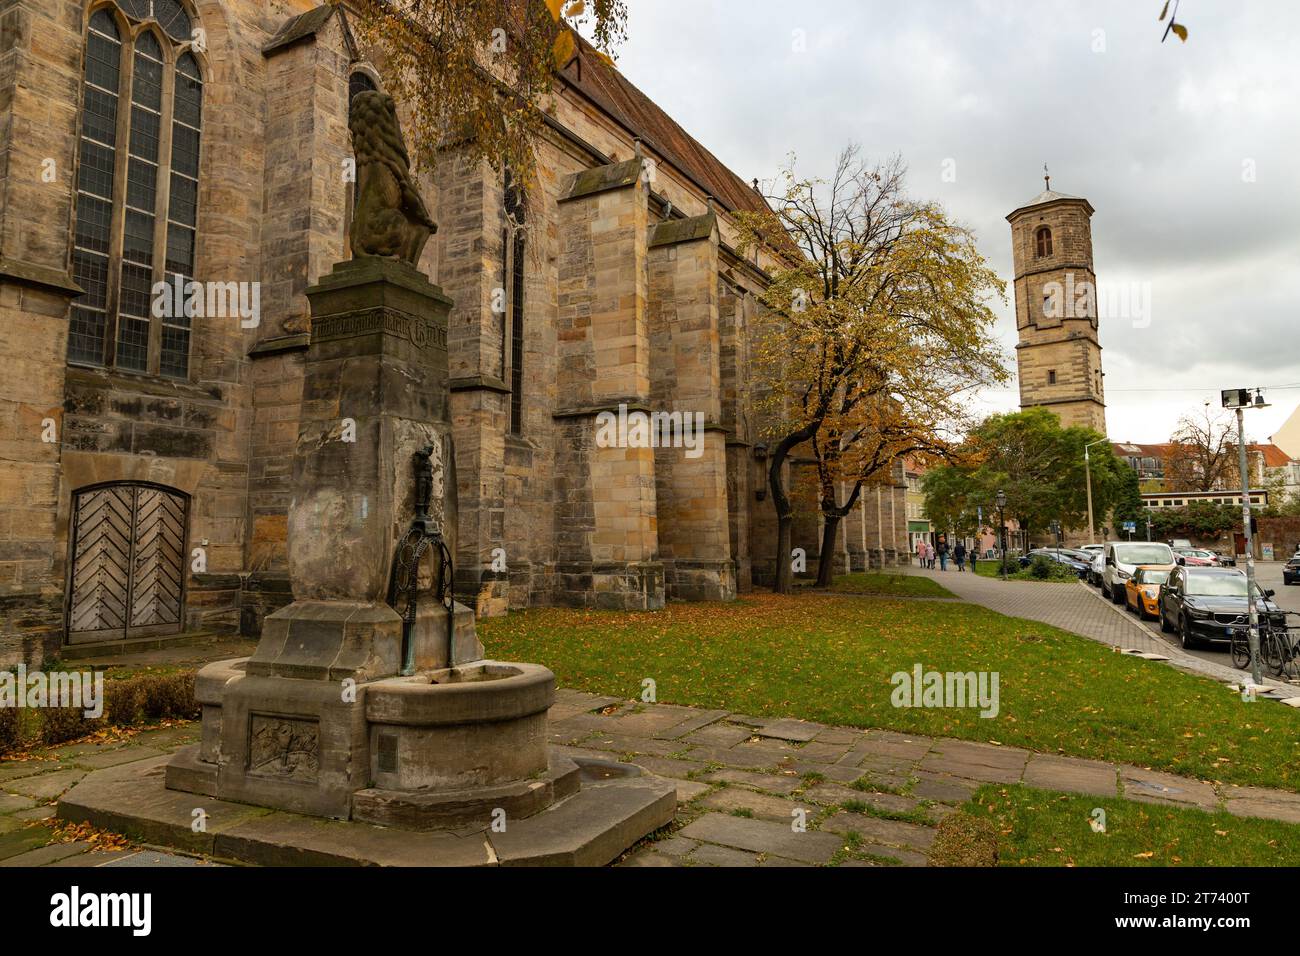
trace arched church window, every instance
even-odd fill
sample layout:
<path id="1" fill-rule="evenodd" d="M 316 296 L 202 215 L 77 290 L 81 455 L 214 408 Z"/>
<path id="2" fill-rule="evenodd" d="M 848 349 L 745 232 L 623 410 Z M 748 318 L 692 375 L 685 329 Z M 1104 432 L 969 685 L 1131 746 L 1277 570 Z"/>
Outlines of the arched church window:
<path id="1" fill-rule="evenodd" d="M 524 333 L 525 239 L 526 197 L 522 186 L 507 168 L 504 175 L 502 247 L 505 302 L 502 326 L 503 368 L 508 369 L 507 383 L 510 388 L 509 433 L 515 435 L 522 434 L 522 400 Z"/>
<path id="2" fill-rule="evenodd" d="M 1036 258 L 1050 257 L 1053 253 L 1052 235 L 1051 230 L 1045 226 L 1038 229 L 1036 233 Z"/>
<path id="3" fill-rule="evenodd" d="M 95 11 L 88 23 L 84 72 L 72 274 L 85 293 L 73 301 L 68 350 L 68 361 L 182 378 L 188 376 L 191 331 L 184 290 L 194 275 L 203 84 L 199 62 L 189 48 L 193 21 L 178 0 L 118 0 Z M 172 291 L 159 303 L 155 292 L 164 287 Z"/>

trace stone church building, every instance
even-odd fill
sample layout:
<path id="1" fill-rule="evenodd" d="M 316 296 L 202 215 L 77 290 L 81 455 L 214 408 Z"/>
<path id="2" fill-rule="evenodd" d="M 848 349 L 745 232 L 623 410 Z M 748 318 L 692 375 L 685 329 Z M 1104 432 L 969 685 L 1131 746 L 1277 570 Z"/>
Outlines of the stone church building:
<path id="1" fill-rule="evenodd" d="M 289 602 L 285 521 L 311 321 L 305 291 L 349 252 L 348 99 L 385 82 L 356 43 L 344 5 L 298 0 L 10 0 L 0 14 L 0 667 L 202 631 L 259 633 L 264 615 Z M 762 198 L 588 46 L 561 69 L 538 157 L 539 177 L 528 191 L 451 147 L 422 187 L 438 229 L 419 265 L 454 300 L 448 337 L 458 510 L 455 597 L 484 615 L 539 604 L 655 609 L 668 600 L 725 600 L 772 579 L 775 523 L 747 368 L 771 253 L 737 254 L 736 212 L 762 209 Z M 857 568 L 898 560 L 907 529 L 901 476 L 867 491 L 845 527 L 837 564 Z M 703 414 L 699 447 L 602 447 L 596 440 L 598 415 L 617 410 Z M 158 307 L 156 282 L 206 284 L 203 314 Z M 795 536 L 814 569 L 818 544 L 816 512 L 802 512 Z"/>

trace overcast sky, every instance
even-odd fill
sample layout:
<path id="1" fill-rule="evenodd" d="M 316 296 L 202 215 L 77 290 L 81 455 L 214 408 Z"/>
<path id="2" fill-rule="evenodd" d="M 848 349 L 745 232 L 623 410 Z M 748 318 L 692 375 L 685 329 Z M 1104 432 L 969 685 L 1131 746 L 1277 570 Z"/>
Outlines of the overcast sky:
<path id="1" fill-rule="evenodd" d="M 874 158 L 900 152 L 908 164 L 910 193 L 943 202 L 953 216 L 974 229 L 982 253 L 1010 285 L 1012 263 L 1006 214 L 1043 190 L 1042 164 L 1049 163 L 1054 190 L 1087 197 L 1093 205 L 1094 264 L 1101 289 L 1149 291 L 1151 316 L 1101 317 L 1110 438 L 1133 441 L 1165 441 L 1179 416 L 1235 386 L 1300 386 L 1300 111 L 1300 10 L 1280 0 L 1183 0 L 1178 19 L 1191 30 L 1186 45 L 1172 36 L 1161 45 L 1160 0 L 837 0 L 629 0 L 628 40 L 616 53 L 622 71 L 745 180 L 771 178 L 793 149 L 807 174 L 829 172 L 839 148 L 854 139 Z M 1248 434 L 1263 439 L 1300 403 L 1299 387 L 1269 393 L 1274 408 L 1250 413 Z M 1015 322 L 1004 308 L 997 330 L 1014 368 Z M 988 407 L 1006 409 L 1019 404 L 1016 388 L 981 396 Z M 946 159 L 954 162 L 955 183 L 942 178 Z"/>

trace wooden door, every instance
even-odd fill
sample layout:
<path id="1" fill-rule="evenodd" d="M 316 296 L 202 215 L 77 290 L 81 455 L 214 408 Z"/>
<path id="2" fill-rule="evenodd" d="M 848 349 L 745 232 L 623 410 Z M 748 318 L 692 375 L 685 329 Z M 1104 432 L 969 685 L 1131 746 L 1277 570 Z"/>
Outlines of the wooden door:
<path id="1" fill-rule="evenodd" d="M 74 504 L 71 568 L 69 578 L 67 630 L 69 643 L 86 643 L 179 632 L 183 623 L 185 551 L 188 497 L 179 492 L 149 484 L 123 483 L 86 489 L 76 494 Z"/>

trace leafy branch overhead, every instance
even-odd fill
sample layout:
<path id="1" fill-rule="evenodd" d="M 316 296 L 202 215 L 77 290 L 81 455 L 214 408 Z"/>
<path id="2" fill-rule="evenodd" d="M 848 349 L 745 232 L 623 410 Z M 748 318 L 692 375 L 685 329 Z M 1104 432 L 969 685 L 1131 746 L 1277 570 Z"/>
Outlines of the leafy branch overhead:
<path id="1" fill-rule="evenodd" d="M 626 9 L 624 0 L 388 0 L 356 0 L 358 37 L 382 74 L 387 91 L 410 112 L 402 118 L 410 133 L 418 160 L 425 169 L 435 165 L 438 149 L 452 143 L 466 146 L 473 157 L 488 161 L 495 169 L 508 168 L 523 182 L 531 183 L 535 167 L 532 146 L 541 131 L 556 72 L 576 54 L 575 27 L 587 29 L 598 52 L 606 53 L 625 38 Z"/>

